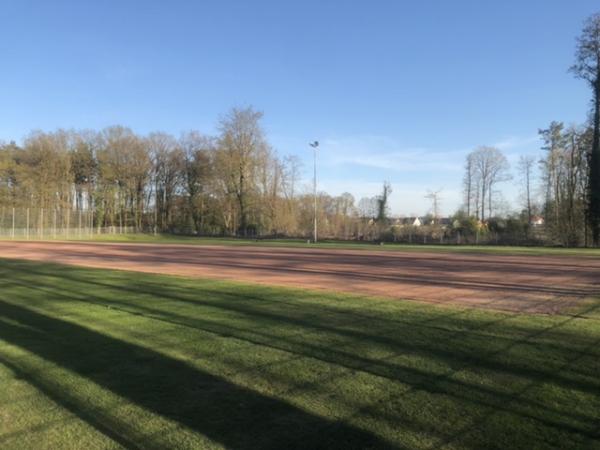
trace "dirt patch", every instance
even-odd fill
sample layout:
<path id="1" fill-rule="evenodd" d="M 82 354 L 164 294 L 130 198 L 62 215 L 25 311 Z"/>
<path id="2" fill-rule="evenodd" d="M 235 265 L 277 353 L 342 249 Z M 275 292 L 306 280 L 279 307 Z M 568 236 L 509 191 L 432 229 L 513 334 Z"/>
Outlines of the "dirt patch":
<path id="1" fill-rule="evenodd" d="M 582 259 L 574 257 L 506 256 L 471 254 L 396 252 L 286 248 L 149 244 L 111 244 L 48 242 L 5 242 L 0 242 L 0 257 L 52 262 L 84 266 L 245 281 L 265 284 L 322 289 L 421 301 L 483 307 L 499 310 L 555 313 L 575 305 L 584 298 L 600 293 L 600 259 Z"/>

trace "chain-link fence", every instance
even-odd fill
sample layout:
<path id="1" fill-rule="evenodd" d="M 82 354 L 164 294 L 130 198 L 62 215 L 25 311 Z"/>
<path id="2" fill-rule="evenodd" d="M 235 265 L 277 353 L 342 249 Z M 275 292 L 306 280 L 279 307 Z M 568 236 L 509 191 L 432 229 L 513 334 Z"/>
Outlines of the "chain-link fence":
<path id="1" fill-rule="evenodd" d="M 115 220 L 115 225 L 100 224 L 95 215 L 93 210 L 69 210 L 34 208 L 6 208 L 0 208 L 0 239 L 30 240 L 61 239 L 90 239 L 99 234 L 122 234 L 134 232 L 134 227 L 122 220 Z"/>

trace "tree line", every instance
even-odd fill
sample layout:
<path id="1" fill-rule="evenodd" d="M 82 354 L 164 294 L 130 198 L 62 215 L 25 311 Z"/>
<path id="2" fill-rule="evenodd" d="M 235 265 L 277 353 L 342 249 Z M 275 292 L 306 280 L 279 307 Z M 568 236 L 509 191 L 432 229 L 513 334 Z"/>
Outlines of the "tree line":
<path id="1" fill-rule="evenodd" d="M 159 131 L 142 136 L 123 126 L 114 126 L 98 131 L 77 131 L 33 132 L 25 138 L 21 147 L 13 143 L 0 145 L 0 209 L 46 210 L 46 220 L 50 220 L 51 211 L 92 211 L 94 228 L 117 227 L 147 232 L 165 232 L 204 235 L 251 236 L 310 236 L 314 217 L 313 196 L 300 187 L 301 163 L 296 156 L 279 157 L 269 143 L 261 125 L 262 113 L 249 107 L 234 108 L 219 121 L 217 136 L 208 136 L 196 131 L 188 131 L 178 138 Z M 362 199 L 359 206 L 349 192 L 336 197 L 319 192 L 317 216 L 321 233 L 325 236 L 348 239 L 364 236 L 372 217 L 384 220 L 388 210 L 389 183 L 384 185 L 382 198 Z"/>
<path id="2" fill-rule="evenodd" d="M 566 126 L 561 122 L 553 122 L 545 129 L 539 130 L 544 153 L 538 161 L 530 156 L 522 156 L 518 166 L 519 180 L 522 187 L 522 212 L 518 215 L 523 225 L 521 231 L 529 237 L 534 214 L 544 216 L 544 230 L 543 239 L 548 243 L 570 246 L 594 244 L 600 246 L 600 13 L 588 18 L 577 41 L 575 64 L 570 69 L 575 76 L 586 81 L 592 89 L 592 105 L 588 122 L 580 126 Z M 466 159 L 464 181 L 464 214 L 468 217 L 476 217 L 480 222 L 480 226 L 485 226 L 494 216 L 496 184 L 512 179 L 507 158 L 495 147 L 480 147 L 469 154 Z M 535 164 L 538 164 L 541 176 L 538 185 L 534 185 Z M 541 201 L 534 200 L 541 197 Z"/>

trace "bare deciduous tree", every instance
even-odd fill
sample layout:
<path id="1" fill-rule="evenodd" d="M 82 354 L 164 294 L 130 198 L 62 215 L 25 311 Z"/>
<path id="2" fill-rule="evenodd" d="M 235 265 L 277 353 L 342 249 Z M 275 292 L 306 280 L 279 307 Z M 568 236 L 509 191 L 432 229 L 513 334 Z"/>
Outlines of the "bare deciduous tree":
<path id="1" fill-rule="evenodd" d="M 468 170 L 473 172 L 469 175 L 469 183 L 477 192 L 477 200 L 480 218 L 483 222 L 486 217 L 486 201 L 487 203 L 488 218 L 493 215 L 494 196 L 495 192 L 494 189 L 496 185 L 510 179 L 509 166 L 508 161 L 501 151 L 496 148 L 483 146 L 476 149 L 467 156 L 467 166 Z"/>
<path id="2" fill-rule="evenodd" d="M 533 170 L 536 160 L 533 156 L 527 155 L 522 155 L 519 160 L 518 170 L 521 178 L 525 208 L 527 212 L 527 223 L 531 225 L 532 217 L 532 192 Z"/>
<path id="3" fill-rule="evenodd" d="M 563 124 L 559 122 L 552 122 L 548 129 L 539 131 L 545 144 L 542 148 L 547 152 L 540 164 L 545 195 L 544 210 L 548 234 L 555 242 L 564 245 L 575 245 L 585 239 L 584 231 L 586 222 L 584 214 L 588 172 L 587 167 L 588 160 L 587 156 L 591 138 L 591 129 L 587 128 L 579 130 L 575 127 L 564 128 Z"/>
<path id="4" fill-rule="evenodd" d="M 257 186 L 257 171 L 260 160 L 269 149 L 260 124 L 263 114 L 250 107 L 242 109 L 234 108 L 220 122 L 220 135 L 217 161 L 225 181 L 227 192 L 237 200 L 239 217 L 239 232 L 246 237 L 249 231 L 250 200 Z"/>

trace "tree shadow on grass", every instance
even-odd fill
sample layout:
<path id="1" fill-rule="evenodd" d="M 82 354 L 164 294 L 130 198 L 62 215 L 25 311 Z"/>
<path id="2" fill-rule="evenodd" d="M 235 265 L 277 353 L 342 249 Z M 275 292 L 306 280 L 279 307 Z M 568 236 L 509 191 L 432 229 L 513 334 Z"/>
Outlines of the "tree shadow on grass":
<path id="1" fill-rule="evenodd" d="M 473 366 L 484 367 L 498 373 L 516 375 L 530 379 L 529 387 L 550 381 L 578 390 L 597 390 L 597 382 L 592 385 L 562 375 L 562 371 L 598 344 L 592 342 L 580 351 L 570 348 L 568 363 L 555 373 L 546 369 L 522 366 L 516 362 L 510 363 L 497 361 L 496 357 L 516 346 L 559 328 L 574 319 L 571 317 L 539 329 L 530 330 L 526 335 L 508 340 L 505 345 L 495 349 L 482 349 L 475 359 L 459 352 L 454 348 L 436 348 L 433 333 L 429 343 L 417 345 L 400 342 L 388 336 L 379 336 L 375 333 L 338 328 L 319 319 L 300 317 L 291 318 L 281 314 L 256 308 L 256 302 L 244 301 L 231 293 L 212 292 L 221 301 L 193 301 L 180 295 L 175 295 L 163 286 L 148 286 L 134 283 L 125 285 L 113 285 L 114 289 L 155 295 L 159 298 L 171 301 L 200 305 L 208 302 L 214 308 L 235 311 L 249 317 L 263 326 L 248 328 L 230 323 L 219 323 L 208 320 L 198 313 L 188 316 L 151 307 L 152 303 L 119 301 L 120 294 L 105 296 L 82 294 L 81 299 L 69 296 L 64 290 L 60 292 L 61 298 L 76 300 L 111 308 L 127 314 L 132 314 L 225 337 L 233 337 L 242 341 L 291 353 L 299 358 L 306 357 L 387 378 L 391 381 L 399 380 L 412 386 L 411 391 L 423 391 L 447 395 L 462 403 L 466 403 L 518 415 L 564 431 L 594 437 L 589 428 L 594 418 L 574 411 L 562 411 L 538 399 L 524 398 L 521 392 L 504 392 L 455 378 L 454 374 L 463 369 Z M 311 344 L 300 334 L 297 341 L 292 335 L 280 336 L 272 335 L 263 327 L 266 319 L 282 324 L 288 323 L 305 331 L 310 330 L 343 335 L 349 340 L 332 348 Z M 452 363 L 453 369 L 437 375 L 412 367 L 404 367 L 393 362 L 394 358 L 407 352 L 417 353 Z M 396 351 L 383 358 L 372 359 L 350 351 L 348 347 L 355 341 L 369 342 L 373 345 L 384 346 Z M 462 329 L 453 331 L 453 337 L 460 341 L 461 336 L 505 320 L 507 316 L 502 316 L 497 320 L 480 324 L 468 332 Z M 46 294 L 54 295 L 51 287 L 29 286 L 28 289 L 43 290 Z M 86 282 L 73 275 L 69 276 L 63 274 L 62 278 L 82 283 Z M 320 385 L 305 385 L 295 389 L 318 390 Z M 91 283 L 108 287 L 101 282 L 86 280 Z M 402 419 L 402 427 L 409 425 Z M 536 407 L 535 413 L 529 410 Z M 385 419 L 378 415 L 377 420 Z M 577 425 L 570 423 L 571 418 Z M 368 411 L 361 412 L 370 415 Z"/>
<path id="2" fill-rule="evenodd" d="M 0 317 L 8 319 L 0 328 L 0 338 L 77 374 L 144 408 L 186 426 L 229 448 L 235 449 L 274 448 L 315 448 L 339 449 L 398 448 L 370 433 L 343 423 L 316 416 L 284 402 L 233 384 L 225 380 L 148 349 L 97 333 L 69 322 L 47 316 L 0 300 Z M 47 384 L 41 390 L 95 428 L 127 447 L 149 448 L 153 443 L 135 443 L 105 422 L 95 419 L 93 407 L 71 397 L 62 401 L 60 393 L 50 391 Z M 9 366 L 19 373 L 18 367 L 8 361 Z M 39 387 L 34 378 L 29 376 L 29 380 Z"/>
<path id="3" fill-rule="evenodd" d="M 448 348 L 436 343 L 441 329 L 433 327 L 427 333 L 432 338 L 423 343 L 407 342 L 405 333 L 395 337 L 395 331 L 390 335 L 347 325 L 358 324 L 365 318 L 359 311 L 346 311 L 344 315 L 348 317 L 340 324 L 330 323 L 328 318 L 334 313 L 339 317 L 340 311 L 329 309 L 322 305 L 296 303 L 296 314 L 288 307 L 293 304 L 275 296 L 266 295 L 254 296 L 247 292 L 225 291 L 208 287 L 202 287 L 202 296 L 191 286 L 174 288 L 159 282 L 149 284 L 147 279 L 122 282 L 91 277 L 75 268 L 65 268 L 58 273 L 43 266 L 29 264 L 26 273 L 61 278 L 75 283 L 114 290 L 116 294 L 105 297 L 97 295 L 83 294 L 82 301 L 108 306 L 126 308 L 124 312 L 145 316 L 226 336 L 231 336 L 286 351 L 295 350 L 299 344 L 302 350 L 312 350 L 308 356 L 316 357 L 324 353 L 328 356 L 338 353 L 339 345 L 334 348 L 314 347 L 305 342 L 287 342 L 291 336 L 271 336 L 265 329 L 265 323 L 282 324 L 296 329 L 300 337 L 307 331 L 329 333 L 351 341 L 355 340 L 381 346 L 395 353 L 407 352 L 435 357 L 455 365 L 475 363 L 479 367 L 499 372 L 551 381 L 566 387 L 595 393 L 600 387 L 596 381 L 589 378 L 590 373 L 582 374 L 586 379 L 574 379 L 533 366 L 525 361 L 515 361 L 511 364 L 495 360 L 496 356 L 521 344 L 534 343 L 535 338 L 551 332 L 556 339 L 560 330 L 579 316 L 567 316 L 563 319 L 538 329 L 515 329 L 515 336 L 492 336 L 503 343 L 499 350 L 482 349 L 475 354 L 457 347 Z M 137 301 L 126 302 L 122 293 L 145 295 L 184 305 L 206 307 L 226 313 L 232 313 L 252 319 L 258 326 L 238 328 L 230 323 L 224 324 L 213 322 L 196 313 L 186 317 L 163 309 L 149 306 L 158 306 L 155 302 L 149 303 Z M 470 321 L 464 324 L 469 329 L 445 330 L 444 340 L 455 339 L 460 340 L 467 335 L 475 336 L 480 331 L 505 321 L 514 315 L 504 315 L 494 320 L 480 323 Z M 573 335 L 566 334 L 556 342 L 543 342 L 544 349 L 559 351 L 561 357 L 574 354 Z M 372 363 L 377 361 L 361 361 L 360 356 L 350 351 L 343 360 L 348 361 L 351 367 Z M 424 329 L 420 322 L 405 321 L 398 324 L 403 331 L 410 327 L 423 334 Z M 280 305 L 286 303 L 285 314 L 263 306 L 267 305 Z M 585 311 L 594 311 L 600 309 L 600 304 L 593 303 Z M 11 278 L 15 283 L 21 273 L 15 271 Z M 42 283 L 38 282 L 37 288 L 28 284 L 28 289 L 41 289 Z M 64 296 L 68 293 L 63 289 L 60 294 Z M 437 319 L 443 319 L 446 315 L 440 315 Z M 380 321 L 379 317 L 367 317 Z M 481 335 L 485 340 L 491 337 Z M 250 335 L 259 340 L 249 339 Z M 293 345 L 293 349 L 283 343 Z M 449 310 L 450 315 L 457 314 Z"/>
<path id="4" fill-rule="evenodd" d="M 232 254 L 231 249 L 211 250 L 210 254 L 187 253 L 175 248 L 141 248 L 131 253 L 101 254 L 91 246 L 90 251 L 52 248 L 52 256 L 66 258 L 77 257 L 93 262 L 114 260 L 120 262 L 137 264 L 147 261 L 156 267 L 163 264 L 172 265 L 176 262 L 180 267 L 203 267 L 227 271 L 234 269 L 245 271 L 257 279 L 274 275 L 282 276 L 292 284 L 298 284 L 298 277 L 317 277 L 322 281 L 328 280 L 341 286 L 350 283 L 360 286 L 380 282 L 398 283 L 400 289 L 408 284 L 423 287 L 436 287 L 440 289 L 466 289 L 481 292 L 500 298 L 509 295 L 528 302 L 548 303 L 547 297 L 571 297 L 575 300 L 598 293 L 597 268 L 589 265 L 575 267 L 577 275 L 570 283 L 560 282 L 548 283 L 565 275 L 566 264 L 542 268 L 535 264 L 505 262 L 493 260 L 462 261 L 454 258 L 448 261 L 437 258 L 410 258 L 410 271 L 397 270 L 401 266 L 391 259 L 358 254 L 353 256 L 345 255 L 342 259 L 338 253 L 308 256 L 296 253 L 268 252 L 269 263 L 256 264 L 251 256 L 258 257 L 255 250 L 250 253 Z M 518 300 L 510 308 L 502 307 L 498 309 L 521 310 L 523 301 Z M 382 267 L 377 273 L 359 270 L 359 267 Z M 492 271 L 501 276 L 479 278 L 478 272 L 487 273 Z M 526 285 L 518 277 L 527 275 L 537 281 L 528 280 Z M 355 267 L 350 269 L 340 269 L 339 265 Z M 466 278 L 456 274 L 473 274 Z M 322 262 L 324 266 L 314 267 Z M 579 286 L 570 285 L 576 281 Z"/>
<path id="5" fill-rule="evenodd" d="M 594 394 L 599 388 L 592 366 L 579 366 L 578 359 L 594 357 L 598 342 L 592 335 L 573 333 L 567 325 L 580 315 L 553 319 L 539 326 L 505 323 L 511 315 L 501 315 L 492 320 L 465 319 L 459 327 L 455 322 L 450 329 L 431 327 L 433 321 L 456 320 L 456 312 L 449 310 L 446 314 L 401 320 L 394 316 L 386 317 L 386 323 L 398 325 L 398 334 L 358 325 L 366 319 L 382 321 L 381 317 L 365 317 L 360 308 L 342 313 L 336 309 L 310 303 L 281 299 L 281 292 L 265 290 L 253 295 L 250 289 L 224 290 L 207 285 L 168 283 L 164 279 L 143 275 L 121 274 L 115 271 L 109 279 L 106 272 L 27 264 L 24 271 L 13 270 L 1 285 L 21 284 L 27 288 L 28 296 L 34 289 L 43 293 L 33 297 L 43 299 L 76 300 L 171 324 L 288 352 L 299 358 L 308 357 L 408 384 L 412 389 L 389 402 L 399 405 L 407 395 L 419 391 L 450 396 L 460 403 L 483 408 L 491 412 L 475 415 L 468 425 L 438 437 L 439 446 L 468 442 L 467 436 L 476 431 L 488 428 L 487 422 L 502 412 L 569 434 L 572 440 L 578 435 L 593 440 L 599 435 L 593 430 L 599 416 L 591 411 L 571 410 L 528 394 L 533 388 L 549 383 Z M 517 376 L 524 380 L 519 385 L 505 391 L 458 378 L 453 375 L 465 368 L 483 368 L 502 375 Z M 437 375 L 397 362 L 392 358 L 405 353 L 420 355 L 449 363 L 450 369 Z M 543 354 L 563 361 L 564 365 L 548 364 L 536 365 L 517 357 L 522 352 L 514 353 L 507 360 L 506 354 L 524 345 L 540 347 L 534 354 Z M 378 421 L 393 420 L 403 429 L 412 427 L 406 417 L 390 416 L 377 405 L 369 405 L 363 410 L 356 410 L 356 417 L 366 416 Z M 495 327 L 503 323 L 503 334 L 479 335 L 478 349 L 462 350 L 460 343 L 489 327 Z M 392 354 L 376 358 L 354 351 L 353 346 L 357 342 L 388 350 Z M 305 331 L 328 334 L 336 345 L 325 345 L 305 339 Z M 320 378 L 316 384 L 294 385 L 295 389 L 317 392 L 326 379 Z M 212 321 L 208 312 L 217 312 L 221 316 L 244 321 Z M 267 325 L 276 325 L 295 332 L 278 335 Z M 431 430 L 420 424 L 413 424 L 431 436 L 437 431 L 436 426 Z M 502 344 L 487 348 L 486 339 L 502 340 Z M 444 342 L 455 341 L 456 345 L 440 345 L 440 331 L 444 331 Z M 240 364 L 239 371 L 261 368 Z M 591 315 L 599 306 L 594 303 L 588 310 Z M 76 317 L 71 320 L 85 320 L 86 316 Z M 579 367 L 581 378 L 573 371 Z M 539 438 L 531 435 L 525 442 Z"/>
<path id="6" fill-rule="evenodd" d="M 600 386 L 594 379 L 574 379 L 533 366 L 526 361 L 514 361 L 510 364 L 498 361 L 497 356 L 523 344 L 535 342 L 535 338 L 551 332 L 558 333 L 568 323 L 573 321 L 575 317 L 569 317 L 539 329 L 522 330 L 522 334 L 504 340 L 500 350 L 481 349 L 476 352 L 464 350 L 457 346 L 448 348 L 438 342 L 440 330 L 432 330 L 426 342 L 405 341 L 394 335 L 380 335 L 372 330 L 339 326 L 327 322 L 326 318 L 332 314 L 318 305 L 303 306 L 297 315 L 291 314 L 290 308 L 286 308 L 286 314 L 259 306 L 265 303 L 265 298 L 244 293 L 207 288 L 202 289 L 202 298 L 197 296 L 193 289 L 187 288 L 182 292 L 174 292 L 169 286 L 159 285 L 150 286 L 140 281 L 130 281 L 126 284 L 119 284 L 79 277 L 76 273 L 61 272 L 60 278 L 79 283 L 84 283 L 137 295 L 144 294 L 185 305 L 205 307 L 250 318 L 256 323 L 263 324 L 255 329 L 238 329 L 230 324 L 224 325 L 210 321 L 197 314 L 186 318 L 139 302 L 132 304 L 115 299 L 123 297 L 115 294 L 111 299 L 88 295 L 86 301 L 100 300 L 101 304 L 134 309 L 139 313 L 159 320 L 170 319 L 177 325 L 185 325 L 226 336 L 233 336 L 260 345 L 266 345 L 281 350 L 312 350 L 307 356 L 318 358 L 322 356 L 327 362 L 332 355 L 343 356 L 335 359 L 336 364 L 344 361 L 352 368 L 369 362 L 353 352 L 340 352 L 340 346 L 334 348 L 313 346 L 309 343 L 289 341 L 288 337 L 270 336 L 264 327 L 266 323 L 282 324 L 296 328 L 300 338 L 307 331 L 332 334 L 348 340 L 369 343 L 386 348 L 391 352 L 419 354 L 426 357 L 433 356 L 454 366 L 473 365 L 497 372 L 550 381 L 570 389 L 577 389 L 586 392 L 597 392 Z M 468 335 L 505 321 L 509 316 L 502 316 L 494 321 L 482 324 L 472 324 L 469 330 L 459 329 L 443 336 L 446 342 L 451 339 L 459 341 Z M 573 354 L 573 345 L 566 345 L 561 349 L 561 356 Z M 593 304 L 585 310 L 591 311 L 600 309 L 600 304 Z M 565 334 L 564 339 L 570 339 L 572 344 L 573 336 Z M 309 311 L 314 311 L 314 317 L 305 316 Z M 359 315 L 355 323 L 362 321 Z M 494 336 L 495 340 L 501 340 L 500 336 Z M 480 338 L 490 339 L 486 335 Z M 266 301 L 273 304 L 282 303 Z"/>

